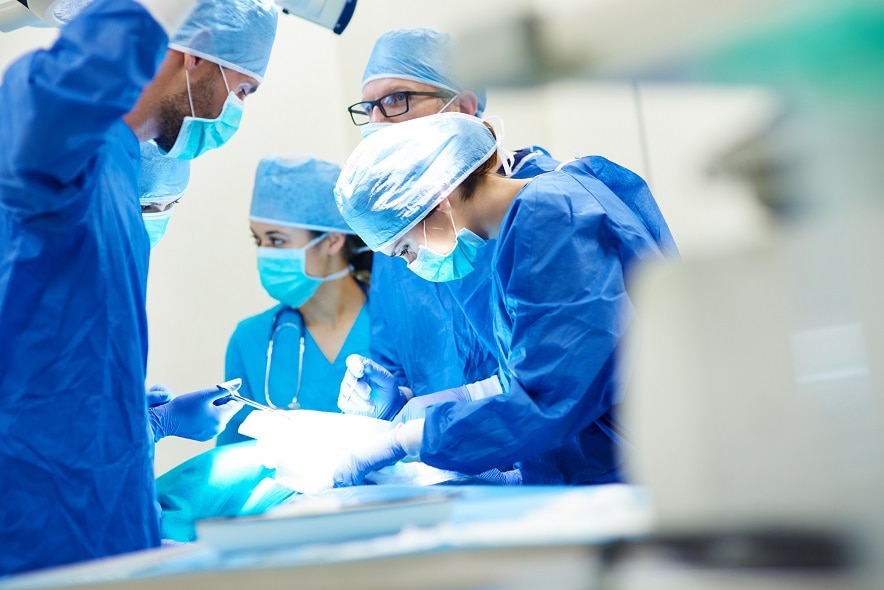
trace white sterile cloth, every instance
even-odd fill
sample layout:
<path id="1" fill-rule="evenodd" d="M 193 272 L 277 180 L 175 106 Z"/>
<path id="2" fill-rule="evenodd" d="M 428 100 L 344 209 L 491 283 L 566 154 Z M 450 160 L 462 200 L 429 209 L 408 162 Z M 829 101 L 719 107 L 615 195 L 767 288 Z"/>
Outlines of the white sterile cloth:
<path id="1" fill-rule="evenodd" d="M 267 467 L 276 469 L 276 480 L 280 485 L 302 493 L 313 493 L 333 487 L 334 470 L 346 456 L 350 448 L 357 448 L 370 438 L 381 434 L 394 426 L 391 422 L 363 416 L 306 410 L 275 411 L 252 411 L 238 429 L 241 434 L 257 439 L 257 445 L 263 464 Z M 458 473 L 438 469 L 419 462 L 401 462 L 369 474 L 366 479 L 372 483 L 388 485 L 430 485 L 458 478 Z"/>

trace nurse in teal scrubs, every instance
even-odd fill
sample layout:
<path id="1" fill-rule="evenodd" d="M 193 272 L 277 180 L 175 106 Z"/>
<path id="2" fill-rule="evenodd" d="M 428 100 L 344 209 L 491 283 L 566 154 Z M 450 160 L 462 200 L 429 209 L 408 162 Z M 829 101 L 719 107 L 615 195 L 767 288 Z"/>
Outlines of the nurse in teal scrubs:
<path id="1" fill-rule="evenodd" d="M 340 171 L 337 165 L 312 158 L 275 156 L 264 158 L 258 166 L 249 221 L 257 246 L 257 262 L 262 285 L 279 304 L 238 324 L 229 343 L 226 358 L 225 379 L 242 378 L 240 394 L 264 404 L 283 409 L 297 408 L 336 412 L 340 384 L 346 370 L 345 359 L 350 354 L 369 355 L 369 311 L 366 293 L 372 254 L 343 220 L 334 202 L 333 187 Z M 276 484 L 274 470 L 264 467 L 254 441 L 236 432 L 251 409 L 246 407 L 233 417 L 218 438 L 218 446 L 186 461 L 157 479 L 157 493 L 162 512 L 161 538 L 182 543 L 196 539 L 195 521 L 206 518 L 257 515 L 284 502 L 295 493 Z"/>
<path id="2" fill-rule="evenodd" d="M 337 401 L 340 383 L 346 370 L 345 359 L 350 354 L 369 354 L 369 306 L 366 298 L 367 280 L 371 259 L 362 242 L 346 224 L 335 206 L 333 189 L 340 170 L 336 164 L 312 158 L 271 156 L 263 159 L 258 166 L 250 213 L 250 226 L 257 245 L 257 265 L 263 287 L 279 304 L 239 323 L 230 340 L 226 354 L 225 379 L 242 378 L 241 394 L 262 404 L 283 409 L 304 409 L 338 412 Z M 236 430 L 252 409 L 245 406 L 218 437 L 218 446 L 248 439 Z"/>

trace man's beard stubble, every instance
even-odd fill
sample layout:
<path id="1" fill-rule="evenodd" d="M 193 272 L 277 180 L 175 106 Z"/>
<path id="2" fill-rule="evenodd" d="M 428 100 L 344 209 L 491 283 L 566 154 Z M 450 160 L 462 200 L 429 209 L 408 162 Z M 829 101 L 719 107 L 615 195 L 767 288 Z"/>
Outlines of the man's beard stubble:
<path id="1" fill-rule="evenodd" d="M 154 140 L 164 152 L 170 151 L 178 136 L 185 116 L 194 116 L 198 118 L 213 118 L 218 115 L 212 113 L 212 88 L 215 83 L 214 76 L 210 74 L 198 80 L 191 79 L 191 94 L 193 102 L 193 114 L 191 110 L 187 89 L 180 93 L 169 96 L 163 98 L 160 105 L 160 133 Z"/>

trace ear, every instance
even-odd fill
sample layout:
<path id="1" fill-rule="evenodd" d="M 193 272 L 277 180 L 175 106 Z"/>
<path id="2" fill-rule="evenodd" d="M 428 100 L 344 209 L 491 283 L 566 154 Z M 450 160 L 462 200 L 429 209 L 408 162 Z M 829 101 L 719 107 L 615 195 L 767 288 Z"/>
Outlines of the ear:
<path id="1" fill-rule="evenodd" d="M 435 210 L 447 216 L 451 210 L 450 198 L 446 197 L 436 206 Z"/>
<path id="2" fill-rule="evenodd" d="M 342 249 L 346 241 L 346 235 L 342 233 L 330 232 L 323 241 L 322 244 L 324 249 L 329 256 L 336 256 Z"/>
<path id="3" fill-rule="evenodd" d="M 455 104 L 457 105 L 459 112 L 471 115 L 475 115 L 478 107 L 478 98 L 472 91 L 462 91 L 457 97 Z"/>
<path id="4" fill-rule="evenodd" d="M 187 53 L 183 53 L 183 63 L 184 67 L 188 72 L 192 74 L 201 63 L 206 60 L 202 58 Z"/>

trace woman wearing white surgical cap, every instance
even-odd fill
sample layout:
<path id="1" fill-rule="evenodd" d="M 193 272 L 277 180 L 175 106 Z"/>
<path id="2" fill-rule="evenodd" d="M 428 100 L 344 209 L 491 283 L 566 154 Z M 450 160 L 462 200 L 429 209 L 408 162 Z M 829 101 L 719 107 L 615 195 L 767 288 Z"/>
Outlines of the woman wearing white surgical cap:
<path id="1" fill-rule="evenodd" d="M 242 321 L 237 327 L 228 346 L 225 371 L 226 379 L 243 378 L 240 394 L 269 406 L 285 409 L 297 408 L 336 412 L 339 387 L 345 371 L 345 358 L 351 354 L 366 354 L 369 346 L 369 313 L 364 285 L 371 262 L 371 254 L 342 218 L 334 203 L 333 190 L 340 169 L 336 164 L 312 158 L 275 156 L 262 159 L 257 170 L 250 215 L 250 226 L 257 245 L 258 270 L 263 287 L 279 303 L 267 311 Z M 240 412 L 218 438 L 218 445 L 249 439 L 238 434 L 237 429 L 248 413 L 248 408 Z"/>
<path id="2" fill-rule="evenodd" d="M 471 395 L 449 391 L 411 399 L 396 419 L 400 426 L 351 454 L 336 470 L 337 485 L 358 484 L 368 472 L 412 455 L 435 467 L 473 474 L 510 465 L 520 466 L 523 483 L 591 484 L 621 481 L 622 441 L 617 428 L 616 408 L 622 392 L 617 387 L 616 353 L 632 312 L 625 279 L 635 262 L 660 259 L 676 250 L 671 234 L 648 188 L 639 177 L 621 168 L 617 195 L 593 171 L 601 165 L 588 156 L 526 181 L 497 175 L 499 145 L 489 128 L 477 117 L 445 112 L 382 129 L 365 139 L 347 160 L 334 192 L 345 221 L 377 252 L 403 258 L 414 273 L 432 282 L 454 281 L 472 272 L 485 247 L 491 247 L 492 290 L 489 302 L 503 394 L 469 402 Z"/>

